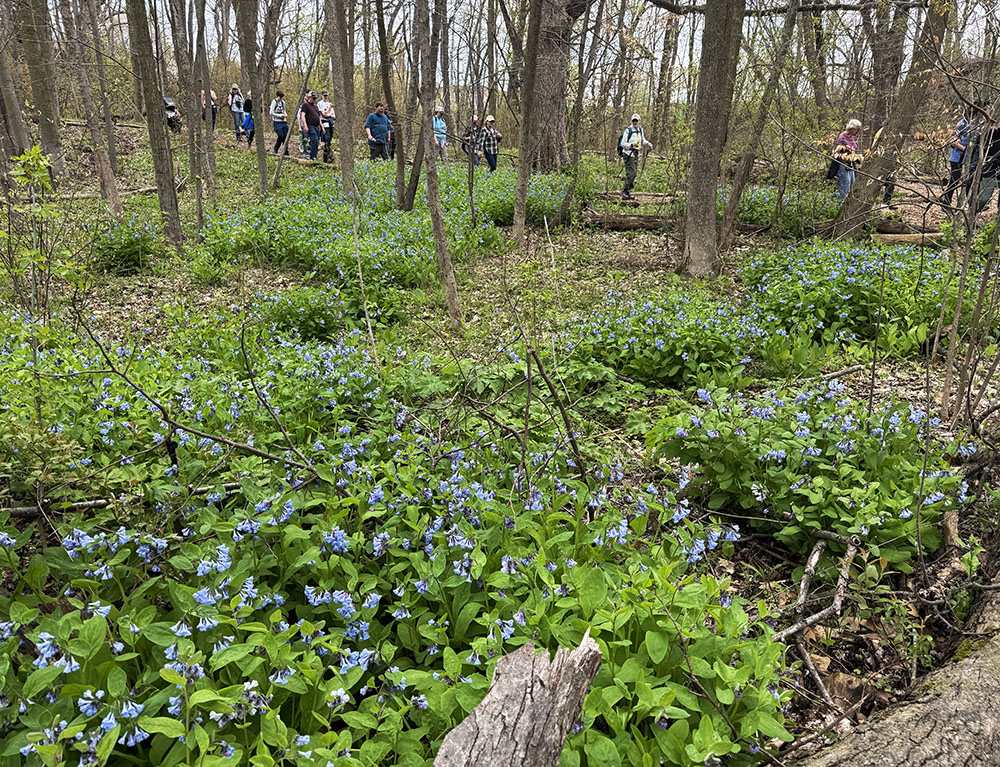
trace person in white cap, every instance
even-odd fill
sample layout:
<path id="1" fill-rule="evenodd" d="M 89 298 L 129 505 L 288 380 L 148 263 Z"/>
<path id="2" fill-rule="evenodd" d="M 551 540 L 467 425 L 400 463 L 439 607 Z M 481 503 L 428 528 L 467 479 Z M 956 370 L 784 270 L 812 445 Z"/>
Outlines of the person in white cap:
<path id="1" fill-rule="evenodd" d="M 485 125 L 481 131 L 478 139 L 477 146 L 478 153 L 480 157 L 485 157 L 491 171 L 495 171 L 497 166 L 498 145 L 502 139 L 502 134 L 495 128 L 495 119 L 493 115 L 487 115 Z"/>
<path id="2" fill-rule="evenodd" d="M 631 192 L 637 173 L 640 150 L 644 148 L 650 150 L 654 147 L 645 137 L 640 122 L 640 114 L 633 114 L 630 125 L 626 127 L 619 140 L 618 151 L 624 160 L 626 176 L 622 195 L 623 199 L 631 199 Z"/>
<path id="3" fill-rule="evenodd" d="M 228 96 L 227 103 L 229 107 L 234 121 L 236 141 L 239 143 L 241 139 L 243 130 L 242 125 L 245 117 L 244 112 L 244 98 L 237 83 L 234 83 Z"/>
<path id="4" fill-rule="evenodd" d="M 444 108 L 436 105 L 433 120 L 433 128 L 435 139 L 435 159 L 443 162 L 447 160 L 446 149 L 447 124 L 444 115 Z"/>

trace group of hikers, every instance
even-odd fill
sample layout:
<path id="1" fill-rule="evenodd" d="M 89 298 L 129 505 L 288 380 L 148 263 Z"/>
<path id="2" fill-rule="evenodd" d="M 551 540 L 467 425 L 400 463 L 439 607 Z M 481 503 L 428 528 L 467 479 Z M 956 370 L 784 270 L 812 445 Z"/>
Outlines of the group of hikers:
<path id="1" fill-rule="evenodd" d="M 310 90 L 305 95 L 294 116 L 299 132 L 302 155 L 316 161 L 322 145 L 324 162 L 332 161 L 332 144 L 336 115 L 327 91 L 318 92 Z M 491 171 L 495 171 L 503 134 L 496 128 L 494 115 L 488 115 L 481 125 L 477 115 L 473 115 L 457 143 L 476 166 L 483 159 Z M 394 159 L 397 129 L 383 103 L 378 103 L 365 120 L 364 130 L 372 161 Z M 235 140 L 238 146 L 244 139 L 250 148 L 256 134 L 252 98 L 249 91 L 245 96 L 235 82 L 225 100 L 232 117 Z M 272 153 L 277 154 L 284 148 L 284 155 L 290 155 L 289 112 L 283 91 L 278 90 L 268 109 L 276 138 Z M 448 129 L 444 107 L 436 105 L 433 118 L 435 160 L 444 161 L 448 159 Z M 205 91 L 201 92 L 202 120 L 211 119 L 214 130 L 219 108 L 216 93 L 212 90 L 207 104 Z"/>
<path id="2" fill-rule="evenodd" d="M 945 148 L 949 150 L 949 175 L 938 201 L 947 208 L 951 208 L 955 192 L 962 188 L 967 199 L 975 198 L 975 210 L 977 215 L 985 210 L 998 186 L 1000 174 L 1000 118 L 989 116 L 988 105 L 983 101 L 975 101 L 967 114 L 958 121 Z M 836 198 L 841 201 L 846 198 L 856 180 L 856 174 L 864 162 L 857 140 L 863 125 L 858 119 L 851 119 L 836 140 L 827 178 L 837 180 Z M 894 183 L 889 180 L 883 183 L 883 199 L 887 204 L 891 199 Z M 978 175 L 979 179 L 978 189 L 972 189 Z"/>

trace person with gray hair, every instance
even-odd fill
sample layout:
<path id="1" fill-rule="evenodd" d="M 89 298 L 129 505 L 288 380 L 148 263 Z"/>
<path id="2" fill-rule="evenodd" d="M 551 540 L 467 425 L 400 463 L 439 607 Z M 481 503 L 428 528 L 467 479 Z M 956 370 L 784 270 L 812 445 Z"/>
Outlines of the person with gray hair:
<path id="1" fill-rule="evenodd" d="M 839 136 L 834 147 L 834 159 L 838 165 L 836 178 L 838 183 L 836 198 L 842 203 L 849 193 L 855 181 L 856 175 L 856 168 L 861 166 L 862 158 L 856 138 L 863 126 L 858 119 L 850 119 L 845 129 Z"/>
<path id="2" fill-rule="evenodd" d="M 626 175 L 622 195 L 622 199 L 631 199 L 631 190 L 634 184 L 637 174 L 640 151 L 644 149 L 649 150 L 653 148 L 651 143 L 646 139 L 640 123 L 640 114 L 633 114 L 630 123 L 624 130 L 619 140 L 617 149 L 624 162 Z"/>

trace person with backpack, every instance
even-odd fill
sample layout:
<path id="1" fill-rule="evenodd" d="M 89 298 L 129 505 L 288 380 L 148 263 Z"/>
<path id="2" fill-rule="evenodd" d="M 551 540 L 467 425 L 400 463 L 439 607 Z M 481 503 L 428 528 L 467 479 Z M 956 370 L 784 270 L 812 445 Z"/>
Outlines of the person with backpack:
<path id="1" fill-rule="evenodd" d="M 255 133 L 252 97 L 251 96 L 249 92 L 243 102 L 244 118 L 241 127 L 247 138 L 247 142 L 248 148 L 251 148 Z"/>
<path id="2" fill-rule="evenodd" d="M 650 150 L 654 147 L 645 137 L 640 122 L 640 114 L 632 114 L 631 123 L 625 129 L 619 139 L 617 148 L 619 156 L 624 160 L 626 177 L 622 195 L 622 199 L 631 199 L 631 191 L 637 175 L 639 154 L 642 149 Z"/>
<path id="3" fill-rule="evenodd" d="M 479 128 L 478 115 L 473 115 L 460 140 L 463 150 L 470 158 L 474 166 L 478 166 L 479 156 L 476 150 L 476 145 L 478 141 Z"/>
<path id="4" fill-rule="evenodd" d="M 273 151 L 276 156 L 282 145 L 282 143 L 285 147 L 284 154 L 289 155 L 288 143 L 287 140 L 289 129 L 287 118 L 287 108 L 284 98 L 283 91 L 278 90 L 275 97 L 270 104 L 269 111 L 277 138 Z"/>
<path id="5" fill-rule="evenodd" d="M 227 101 L 234 123 L 236 142 L 239 143 L 242 135 L 242 125 L 244 118 L 244 99 L 238 84 L 234 83 L 228 96 Z"/>

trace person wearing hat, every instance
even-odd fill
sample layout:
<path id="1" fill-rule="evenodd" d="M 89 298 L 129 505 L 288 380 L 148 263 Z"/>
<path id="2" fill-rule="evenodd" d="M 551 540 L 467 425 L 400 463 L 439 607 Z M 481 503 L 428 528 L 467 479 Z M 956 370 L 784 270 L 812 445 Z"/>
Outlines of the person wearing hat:
<path id="1" fill-rule="evenodd" d="M 503 135 L 495 128 L 495 119 L 493 115 L 488 115 L 485 121 L 485 125 L 480 132 L 477 144 L 477 149 L 480 157 L 485 157 L 491 172 L 496 170 L 497 164 L 498 147 Z"/>
<path id="2" fill-rule="evenodd" d="M 239 144 L 242 134 L 242 125 L 244 118 L 244 99 L 238 84 L 234 83 L 227 98 L 227 103 L 230 109 L 234 123 L 236 140 Z"/>
<path id="3" fill-rule="evenodd" d="M 392 129 L 389 117 L 385 113 L 384 106 L 381 102 L 376 104 L 375 109 L 367 118 L 365 124 L 365 131 L 367 136 L 370 152 L 370 159 L 389 160 L 389 146 Z"/>
<path id="4" fill-rule="evenodd" d="M 435 159 L 445 162 L 447 158 L 446 151 L 446 145 L 447 125 L 444 116 L 444 108 L 436 105 L 433 120 L 433 127 L 435 138 Z"/>
<path id="5" fill-rule="evenodd" d="M 462 148 L 467 154 L 474 165 L 478 165 L 479 156 L 475 149 L 478 142 L 479 124 L 477 115 L 473 115 L 461 138 Z"/>
<path id="6" fill-rule="evenodd" d="M 283 143 L 285 148 L 284 154 L 289 156 L 289 146 L 287 140 L 289 129 L 287 117 L 287 108 L 284 98 L 284 94 L 282 90 L 278 90 L 275 97 L 272 101 L 269 108 L 269 114 L 272 120 L 274 129 L 277 139 L 272 152 L 277 155 Z"/>
<path id="7" fill-rule="evenodd" d="M 619 141 L 619 152 L 624 160 L 626 176 L 622 194 L 623 199 L 630 199 L 633 185 L 637 174 L 639 154 L 641 149 L 651 150 L 654 146 L 645 138 L 639 114 L 632 114 L 631 123 L 625 129 Z"/>
<path id="8" fill-rule="evenodd" d="M 309 159 L 315 161 L 317 156 L 319 142 L 321 118 L 317 103 L 317 95 L 315 91 L 309 91 L 305 97 L 300 108 L 300 128 L 308 146 L 308 153 Z"/>

